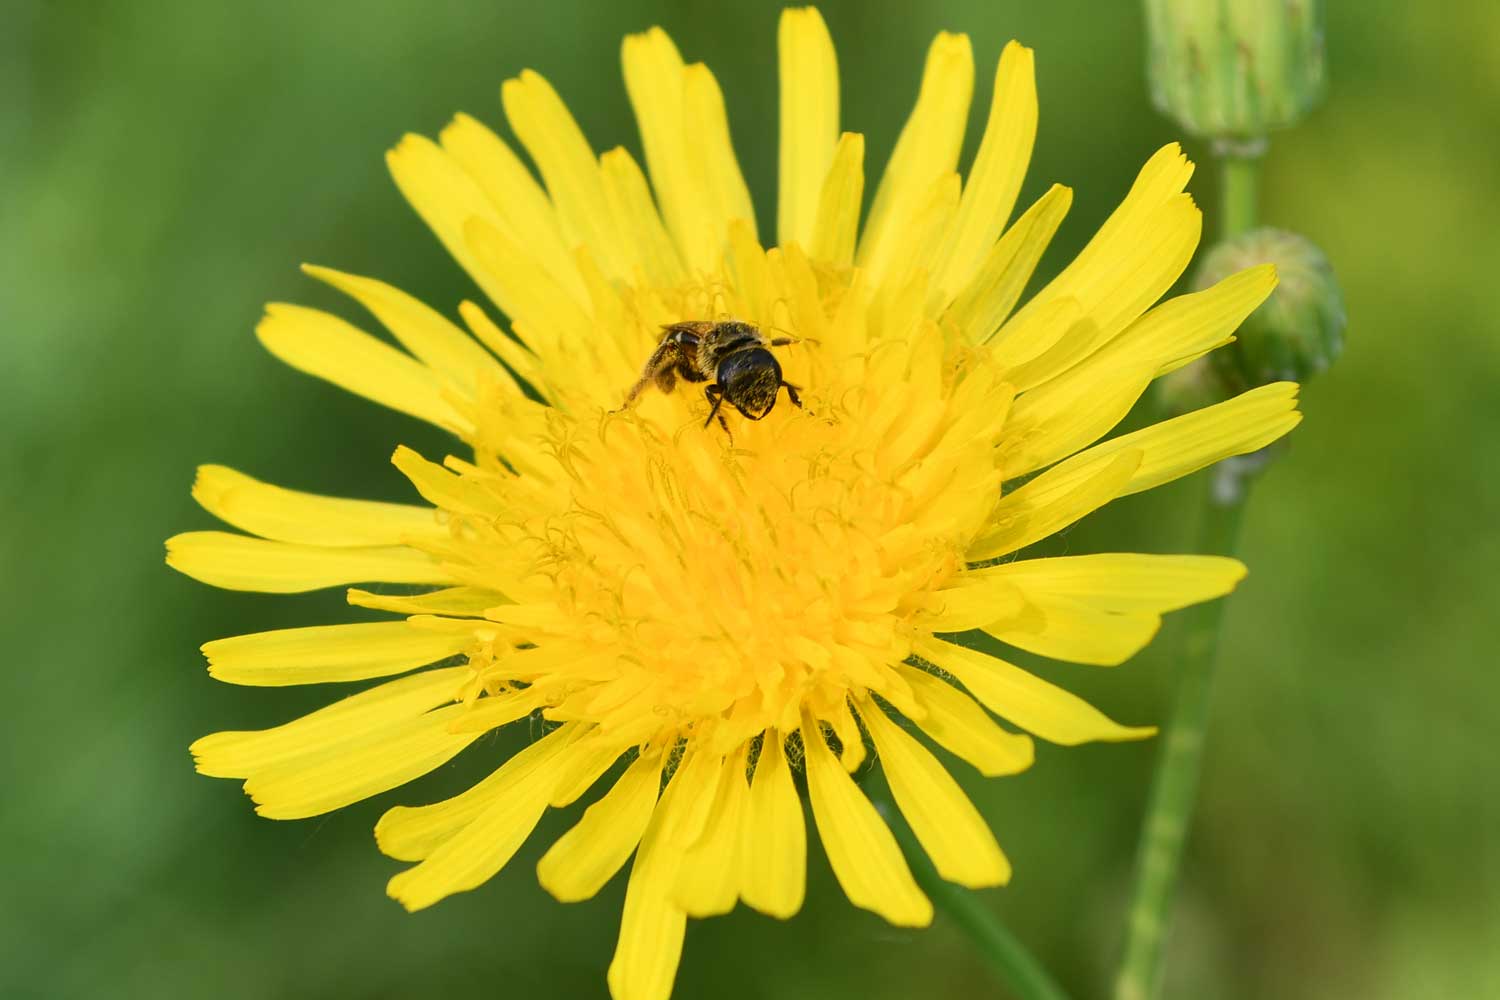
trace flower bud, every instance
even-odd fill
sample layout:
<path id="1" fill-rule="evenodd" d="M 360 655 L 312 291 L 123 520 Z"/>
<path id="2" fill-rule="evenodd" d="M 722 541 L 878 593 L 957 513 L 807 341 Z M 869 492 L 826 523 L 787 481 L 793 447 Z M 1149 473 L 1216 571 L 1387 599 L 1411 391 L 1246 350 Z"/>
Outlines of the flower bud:
<path id="1" fill-rule="evenodd" d="M 1321 99 L 1325 88 L 1322 1 L 1316 0 L 1145 0 L 1148 38 L 1148 73 L 1154 104 L 1194 135 L 1222 139 L 1256 139 L 1270 130 L 1294 124 Z"/>
<path id="2" fill-rule="evenodd" d="M 1209 356 L 1231 393 L 1279 380 L 1303 381 L 1325 370 L 1340 353 L 1347 318 L 1342 293 L 1327 257 L 1316 245 L 1301 235 L 1272 228 L 1259 228 L 1219 244 L 1204 257 L 1194 283 L 1203 289 L 1247 267 L 1269 262 L 1277 267 L 1278 285 L 1270 297 L 1238 329 L 1235 342 Z"/>

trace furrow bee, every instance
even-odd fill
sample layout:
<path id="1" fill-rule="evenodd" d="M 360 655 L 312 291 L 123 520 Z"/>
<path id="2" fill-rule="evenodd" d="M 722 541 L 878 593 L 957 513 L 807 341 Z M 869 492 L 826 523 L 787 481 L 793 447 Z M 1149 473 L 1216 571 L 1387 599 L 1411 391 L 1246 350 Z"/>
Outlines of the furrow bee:
<path id="1" fill-rule="evenodd" d="M 727 434 L 730 430 L 719 408 L 726 401 L 751 420 L 760 420 L 770 413 L 783 387 L 794 406 L 802 407 L 797 387 L 783 380 L 780 364 L 768 348 L 797 343 L 794 337 L 767 339 L 755 325 L 744 321 L 687 321 L 662 326 L 663 336 L 625 399 L 624 407 L 633 402 L 648 385 L 670 394 L 679 378 L 692 383 L 710 382 L 703 391 L 712 406 L 705 427 L 716 418 Z"/>

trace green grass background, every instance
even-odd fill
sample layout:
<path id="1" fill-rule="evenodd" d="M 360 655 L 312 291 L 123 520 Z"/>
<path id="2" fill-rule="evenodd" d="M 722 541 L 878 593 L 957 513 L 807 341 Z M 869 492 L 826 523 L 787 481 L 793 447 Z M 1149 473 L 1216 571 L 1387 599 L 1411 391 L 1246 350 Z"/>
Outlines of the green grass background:
<path id="1" fill-rule="evenodd" d="M 0 788 L 0 994 L 9 997 L 602 997 L 622 892 L 619 879 L 589 904 L 559 906 L 535 885 L 533 862 L 578 810 L 550 816 L 508 870 L 481 889 L 410 917 L 382 893 L 397 865 L 377 853 L 369 829 L 389 804 L 430 800 L 463 786 L 524 734 L 487 741 L 428 780 L 316 821 L 258 820 L 235 783 L 194 776 L 185 746 L 206 731 L 272 725 L 330 698 L 330 691 L 236 689 L 209 680 L 195 647 L 211 637 L 339 619 L 339 593 L 287 598 L 212 591 L 164 568 L 162 539 L 212 522 L 187 497 L 195 464 L 219 461 L 285 485 L 346 495 L 405 497 L 387 456 L 398 441 L 441 455 L 439 434 L 281 367 L 250 335 L 265 300 L 345 306 L 295 269 L 304 259 L 385 278 L 446 309 L 475 292 L 393 189 L 380 155 L 406 129 L 433 134 L 458 109 L 500 125 L 499 82 L 529 65 L 553 80 L 599 149 L 639 145 L 617 69 L 620 36 L 658 22 L 719 75 L 764 230 L 774 218 L 777 5 L 622 2 L 220 3 L 3 1 L 0 12 Z M 1500 997 L 1500 813 L 1495 746 L 1500 545 L 1500 165 L 1500 7 L 1487 3 L 1329 5 L 1330 100 L 1302 127 L 1275 138 L 1266 170 L 1265 219 L 1306 232 L 1327 250 L 1347 289 L 1351 320 L 1346 358 L 1303 393 L 1307 419 L 1253 498 L 1243 553 L 1253 572 L 1229 608 L 1213 728 L 1168 976 L 1174 998 Z M 1078 195 L 1046 266 L 1056 270 L 1102 220 L 1151 151 L 1178 133 L 1148 106 L 1139 10 L 1133 2 L 881 1 L 824 5 L 841 58 L 844 127 L 867 133 L 872 166 L 882 163 L 913 97 L 926 44 L 943 27 L 972 35 L 980 74 L 973 129 L 982 124 L 995 58 L 1013 35 L 1037 49 L 1042 121 L 1025 199 L 1062 180 Z M 1016 779 L 968 783 L 1016 865 L 1014 884 L 985 898 L 1079 998 L 1104 996 L 1120 943 L 1120 921 L 1153 744 L 1041 749 L 1035 768 Z M 690 926 L 678 997 L 1001 997 L 950 922 L 919 933 L 892 929 L 843 901 L 815 848 L 806 910 L 786 924 L 745 912 Z M 1193 482 L 1120 503 L 1066 537 L 1068 551 L 1177 551 L 1189 545 Z M 1171 673 L 1159 646 L 1117 670 L 1056 666 L 1050 673 L 1130 723 L 1164 719 Z M 1206 167 L 1191 185 L 1214 227 L 1216 180 Z"/>

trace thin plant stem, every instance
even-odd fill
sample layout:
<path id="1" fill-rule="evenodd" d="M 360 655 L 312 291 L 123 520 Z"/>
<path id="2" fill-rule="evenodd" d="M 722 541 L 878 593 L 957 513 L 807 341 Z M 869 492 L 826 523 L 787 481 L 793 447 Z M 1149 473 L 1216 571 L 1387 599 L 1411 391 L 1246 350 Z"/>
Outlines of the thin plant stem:
<path id="1" fill-rule="evenodd" d="M 1175 660 L 1179 674 L 1171 720 L 1158 752 L 1158 760 L 1137 860 L 1137 879 L 1127 920 L 1127 948 L 1115 983 L 1115 1000 L 1149 1000 L 1158 993 L 1164 941 L 1179 879 L 1183 846 L 1194 809 L 1210 707 L 1211 678 L 1225 602 L 1219 599 L 1184 610 L 1179 631 L 1180 643 Z M 1219 497 L 1221 486 L 1215 483 L 1204 506 L 1198 552 L 1226 555 L 1235 552 L 1245 496 Z"/>
<path id="2" fill-rule="evenodd" d="M 1010 988 L 1016 1000 L 1068 1000 L 1068 996 L 1056 983 L 1037 959 L 1011 932 L 975 893 L 942 878 L 894 808 L 877 796 L 874 802 L 897 838 L 918 884 L 928 895 L 936 908 L 950 919 L 966 934 L 976 951 Z"/>
<path id="3" fill-rule="evenodd" d="M 1126 944 L 1115 984 L 1114 1000 L 1154 1000 L 1160 987 L 1165 942 L 1179 881 L 1183 848 L 1195 807 L 1210 708 L 1211 683 L 1225 601 L 1218 600 L 1188 608 L 1177 625 L 1178 644 L 1173 659 L 1179 676 L 1171 717 L 1160 747 L 1137 856 L 1136 880 L 1126 921 Z M 1255 456 L 1225 461 L 1212 472 L 1202 509 L 1197 551 L 1205 554 L 1234 555 L 1249 481 L 1259 463 Z M 1248 231 L 1256 226 L 1260 147 L 1252 150 L 1222 149 L 1222 227 L 1224 239 Z"/>

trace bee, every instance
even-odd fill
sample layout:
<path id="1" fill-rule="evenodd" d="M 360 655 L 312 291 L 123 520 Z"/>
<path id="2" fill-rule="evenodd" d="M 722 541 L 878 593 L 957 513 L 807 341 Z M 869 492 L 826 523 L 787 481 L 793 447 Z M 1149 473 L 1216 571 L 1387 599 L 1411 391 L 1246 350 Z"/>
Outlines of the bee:
<path id="1" fill-rule="evenodd" d="M 632 403 L 647 386 L 654 383 L 662 392 L 672 392 L 678 378 L 694 383 L 710 382 L 703 391 L 712 406 L 704 427 L 716 418 L 727 433 L 729 429 L 720 408 L 726 400 L 750 420 L 760 420 L 770 413 L 783 387 L 794 406 L 802 407 L 796 386 L 784 381 L 778 361 L 768 348 L 796 343 L 794 338 L 767 339 L 754 324 L 741 321 L 687 321 L 662 326 L 663 337 L 644 366 L 641 376 L 629 392 L 623 406 Z"/>

